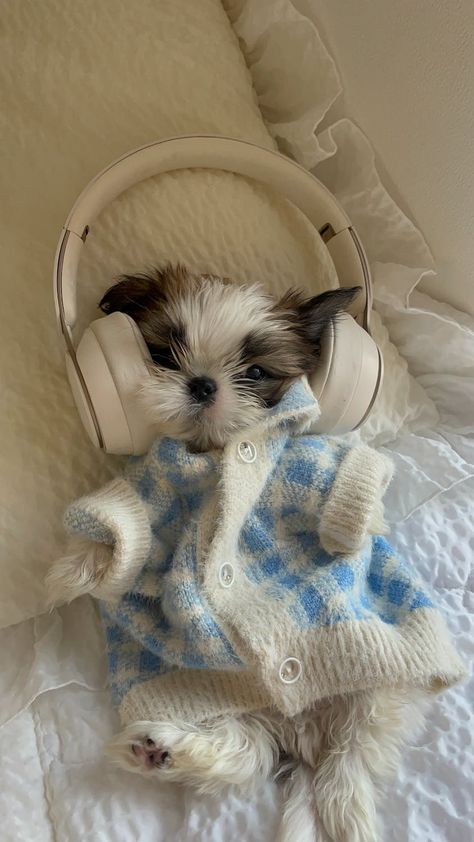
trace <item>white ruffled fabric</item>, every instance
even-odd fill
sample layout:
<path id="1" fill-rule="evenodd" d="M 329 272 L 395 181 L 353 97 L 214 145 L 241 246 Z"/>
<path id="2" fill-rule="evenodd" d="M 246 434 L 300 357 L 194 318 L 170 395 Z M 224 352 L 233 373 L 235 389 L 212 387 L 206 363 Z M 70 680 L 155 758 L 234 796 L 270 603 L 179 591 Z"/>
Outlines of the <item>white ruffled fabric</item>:
<path id="1" fill-rule="evenodd" d="M 280 149 L 310 170 L 336 195 L 362 238 L 372 268 L 376 294 L 387 285 L 401 304 L 407 305 L 410 293 L 422 277 L 435 271 L 432 256 L 421 234 L 396 204 L 382 184 L 376 170 L 373 150 L 364 135 L 351 120 L 343 117 L 322 130 L 321 125 L 328 112 L 343 91 L 334 61 L 328 53 L 311 18 L 311 3 L 299 0 L 224 0 L 224 4 L 238 36 L 250 69 L 260 108 L 268 128 Z"/>
<path id="2" fill-rule="evenodd" d="M 460 651 L 470 664 L 473 659 L 474 604 L 472 600 L 474 531 L 474 319 L 417 291 L 420 279 L 435 272 L 432 256 L 420 232 L 398 207 L 380 181 L 371 144 L 355 124 L 340 113 L 332 123 L 330 109 L 342 90 L 336 70 L 319 36 L 310 0 L 226 0 L 226 5 L 242 45 L 266 123 L 281 149 L 313 171 L 339 199 L 362 239 L 372 269 L 376 313 L 372 317 L 373 335 L 383 350 L 386 380 L 375 410 L 360 436 L 383 449 L 394 460 L 396 475 L 385 496 L 385 510 L 392 527 L 391 539 L 401 553 L 416 560 L 421 573 L 432 585 L 445 612 Z M 384 840 L 391 842 L 403 838 L 415 842 L 439 838 L 466 842 L 474 837 L 474 819 L 465 812 L 474 762 L 473 736 L 464 725 L 472 716 L 473 681 L 442 696 L 431 714 L 429 727 L 422 739 L 422 750 L 411 747 L 384 808 L 387 816 Z M 415 378 L 403 378 L 398 350 Z"/>
<path id="3" fill-rule="evenodd" d="M 421 233 L 400 209 L 382 184 L 376 168 L 374 152 L 367 139 L 355 123 L 343 116 L 330 123 L 331 108 L 343 91 L 337 70 L 318 33 L 315 13 L 310 0 L 224 0 L 224 4 L 237 34 L 251 73 L 260 108 L 270 131 L 281 149 L 313 172 L 337 197 L 362 239 L 372 271 L 375 305 L 371 326 L 374 337 L 382 349 L 385 366 L 385 380 L 375 410 L 361 432 L 363 440 L 379 446 L 392 442 L 400 435 L 435 428 L 446 419 L 466 433 L 473 431 L 468 418 L 473 418 L 474 382 L 472 375 L 472 318 L 413 290 L 423 277 L 436 273 L 433 258 Z M 404 377 L 409 365 L 416 379 Z M 436 347 L 443 348 L 443 355 L 433 353 Z M 443 365 L 448 369 L 441 379 Z"/>

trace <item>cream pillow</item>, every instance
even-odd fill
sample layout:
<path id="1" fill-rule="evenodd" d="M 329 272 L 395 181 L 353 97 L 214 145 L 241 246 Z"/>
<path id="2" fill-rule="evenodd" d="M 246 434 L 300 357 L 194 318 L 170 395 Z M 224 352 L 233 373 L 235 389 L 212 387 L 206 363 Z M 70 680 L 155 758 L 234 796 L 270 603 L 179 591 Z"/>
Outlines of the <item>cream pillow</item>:
<path id="1" fill-rule="evenodd" d="M 84 0 L 80 3 L 24 0 L 9 5 L 3 19 L 9 37 L 3 41 L 0 97 L 2 101 L 2 157 L 0 196 L 2 326 L 0 334 L 0 361 L 3 404 L 0 422 L 0 627 L 13 623 L 46 610 L 42 581 L 51 560 L 60 552 L 62 541 L 62 514 L 67 501 L 105 481 L 119 465 L 91 448 L 83 432 L 68 387 L 53 314 L 51 284 L 53 258 L 60 228 L 75 198 L 87 181 L 113 158 L 152 139 L 186 133 L 223 133 L 274 147 L 255 102 L 251 80 L 232 29 L 219 0 L 171 1 Z M 300 276 L 330 283 L 331 267 L 320 260 L 324 249 L 297 212 L 239 177 L 197 171 L 165 176 L 140 185 L 114 203 L 91 232 L 81 273 L 83 314 L 117 272 L 179 257 L 194 267 L 287 285 Z"/>
<path id="2" fill-rule="evenodd" d="M 86 0 L 82 3 L 26 0 L 9 6 L 9 38 L 2 51 L 2 99 L 7 119 L 2 127 L 1 228 L 5 239 L 1 247 L 3 322 L 0 338 L 1 379 L 6 410 L 1 416 L 0 485 L 0 628 L 45 611 L 44 573 L 63 547 L 62 514 L 67 502 L 100 484 L 120 468 L 120 461 L 93 450 L 82 429 L 68 387 L 52 309 L 51 275 L 54 252 L 61 224 L 80 189 L 98 170 L 119 154 L 155 138 L 187 133 L 218 133 L 247 138 L 268 147 L 274 147 L 256 104 L 252 83 L 233 32 L 218 0 L 126 3 L 122 0 Z M 164 175 L 135 186 L 106 209 L 91 231 L 80 271 L 80 326 L 96 315 L 95 302 L 117 274 L 178 258 L 195 270 L 228 274 L 238 281 L 259 281 L 279 292 L 296 283 L 316 292 L 335 284 L 334 271 L 322 242 L 300 213 L 259 185 L 237 176 L 208 170 Z M 373 435 L 394 430 L 405 419 L 381 402 Z M 410 382 L 404 366 L 396 359 L 388 375 Z"/>

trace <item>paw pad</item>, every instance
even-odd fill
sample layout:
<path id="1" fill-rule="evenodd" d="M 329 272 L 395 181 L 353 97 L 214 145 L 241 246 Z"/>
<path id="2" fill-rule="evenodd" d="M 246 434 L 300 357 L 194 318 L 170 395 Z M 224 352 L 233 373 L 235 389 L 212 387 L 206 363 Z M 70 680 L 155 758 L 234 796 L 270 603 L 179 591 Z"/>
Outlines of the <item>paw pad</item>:
<path id="1" fill-rule="evenodd" d="M 137 760 L 145 769 L 150 770 L 163 767 L 169 763 L 170 759 L 170 753 L 166 750 L 158 747 L 151 738 L 147 737 L 145 739 L 132 743 L 131 748 Z"/>

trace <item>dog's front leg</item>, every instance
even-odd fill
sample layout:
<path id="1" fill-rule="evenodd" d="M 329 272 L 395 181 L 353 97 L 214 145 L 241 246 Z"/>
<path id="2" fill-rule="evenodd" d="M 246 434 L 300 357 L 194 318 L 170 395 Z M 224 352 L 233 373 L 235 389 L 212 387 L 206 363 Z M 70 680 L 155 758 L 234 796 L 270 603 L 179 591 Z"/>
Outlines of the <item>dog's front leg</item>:
<path id="1" fill-rule="evenodd" d="M 148 509 L 137 493 L 125 480 L 115 479 L 102 489 L 78 501 L 70 506 L 65 515 L 65 527 L 72 535 L 65 555 L 54 563 L 45 580 L 50 604 L 53 607 L 88 593 L 106 601 L 118 598 L 129 590 L 146 561 L 151 547 L 151 528 Z"/>
<path id="2" fill-rule="evenodd" d="M 55 562 L 45 578 L 45 585 L 48 596 L 48 601 L 51 607 L 70 602 L 79 596 L 90 593 L 99 598 L 108 599 L 114 596 L 114 582 L 110 580 L 110 574 L 113 564 L 113 548 L 108 545 L 81 538 L 70 538 L 66 554 Z"/>

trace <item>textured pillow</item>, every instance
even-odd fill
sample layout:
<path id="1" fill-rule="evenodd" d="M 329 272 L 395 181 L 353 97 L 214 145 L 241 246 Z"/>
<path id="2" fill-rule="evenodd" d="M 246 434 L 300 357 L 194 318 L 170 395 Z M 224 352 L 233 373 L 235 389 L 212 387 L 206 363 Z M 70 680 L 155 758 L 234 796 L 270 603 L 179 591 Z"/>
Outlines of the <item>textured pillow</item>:
<path id="1" fill-rule="evenodd" d="M 9 35 L 3 42 L 0 76 L 2 153 L 0 218 L 2 282 L 1 374 L 3 405 L 0 444 L 0 627 L 42 612 L 45 607 L 42 579 L 51 559 L 61 551 L 62 514 L 67 501 L 105 481 L 118 467 L 117 461 L 92 449 L 83 432 L 70 395 L 54 321 L 51 290 L 52 264 L 60 228 L 75 198 L 86 182 L 113 158 L 152 139 L 186 133 L 216 133 L 244 137 L 268 147 L 274 147 L 256 104 L 251 80 L 228 19 L 219 1 L 152 0 L 85 0 L 81 3 L 23 0 L 5 6 L 2 22 Z M 177 257 L 196 269 L 228 273 L 240 279 L 273 281 L 282 287 L 305 278 L 324 287 L 331 281 L 331 269 L 321 243 L 298 212 L 242 178 L 216 173 L 195 171 L 159 177 L 136 187 L 109 207 L 90 234 L 80 278 L 84 312 L 92 312 L 92 303 L 118 272 Z"/>
<path id="2" fill-rule="evenodd" d="M 384 362 L 384 380 L 370 416 L 360 430 L 362 440 L 374 446 L 384 445 L 394 440 L 402 429 L 407 432 L 433 427 L 438 422 L 438 413 L 434 404 L 424 389 L 408 371 L 407 361 L 399 354 L 396 346 L 390 341 L 388 332 L 378 312 L 373 311 L 371 317 L 371 333 L 382 353 Z"/>
<path id="3" fill-rule="evenodd" d="M 257 108 L 251 80 L 233 32 L 219 0 L 163 0 L 159 1 L 86 0 L 82 3 L 24 0 L 7 7 L 3 21 L 10 34 L 3 47 L 0 82 L 3 105 L 0 227 L 4 240 L 1 246 L 3 323 L 0 341 L 1 380 L 7 411 L 1 416 L 0 486 L 0 627 L 46 610 L 42 582 L 46 568 L 63 547 L 62 513 L 67 502 L 102 483 L 120 469 L 120 460 L 97 453 L 86 439 L 70 395 L 54 321 L 51 291 L 52 262 L 59 230 L 72 203 L 88 179 L 119 154 L 152 139 L 186 133 L 217 133 L 247 138 L 270 148 L 274 146 Z M 96 314 L 95 303 L 116 274 L 179 258 L 193 269 L 230 275 L 237 281 L 259 281 L 279 292 L 296 283 L 316 292 L 335 284 L 334 271 L 321 240 L 298 211 L 253 181 L 220 172 L 189 171 L 159 176 L 134 187 L 108 207 L 90 231 L 80 272 L 80 328 Z M 379 403 L 377 435 L 404 420 L 397 416 L 394 425 Z M 397 374 L 406 386 L 408 375 L 398 359 Z"/>

